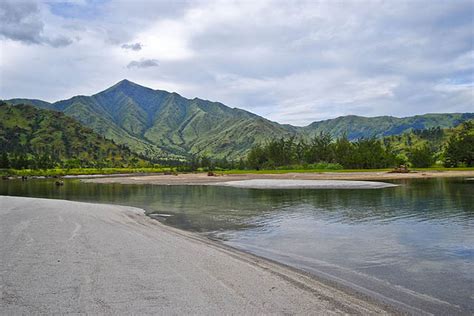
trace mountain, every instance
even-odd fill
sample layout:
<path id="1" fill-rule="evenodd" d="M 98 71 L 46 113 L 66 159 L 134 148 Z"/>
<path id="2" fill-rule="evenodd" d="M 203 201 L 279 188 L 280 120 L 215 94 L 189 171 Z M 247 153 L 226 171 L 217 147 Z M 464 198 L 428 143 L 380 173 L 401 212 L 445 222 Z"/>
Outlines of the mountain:
<path id="1" fill-rule="evenodd" d="M 443 128 L 449 128 L 454 127 L 463 122 L 474 118 L 474 113 L 446 113 L 444 114 L 431 114 L 419 115 L 410 117 L 400 118 L 390 116 L 370 117 L 364 117 L 352 115 L 339 117 L 335 119 L 326 120 L 312 123 L 308 126 L 303 128 L 303 133 L 309 136 L 322 132 L 328 132 L 334 137 L 339 137 L 345 134 L 351 140 L 370 137 L 380 137 L 403 134 L 412 130 L 420 130 L 438 127 Z"/>
<path id="2" fill-rule="evenodd" d="M 30 105 L 41 108 L 46 109 L 54 109 L 53 105 L 51 103 L 44 101 L 36 99 L 29 99 L 15 98 L 17 99 L 13 99 L 6 101 L 10 104 L 15 105 L 19 105 L 23 104 Z"/>
<path id="3" fill-rule="evenodd" d="M 70 99 L 53 103 L 49 103 L 39 100 L 14 99 L 6 101 L 11 104 L 20 103 L 27 103 L 37 107 L 56 110 L 76 119 L 100 134 L 120 144 L 125 144 L 134 151 L 151 158 L 162 157 L 176 158 L 194 155 L 206 155 L 218 158 L 236 159 L 244 156 L 253 145 L 272 139 L 292 136 L 308 138 L 322 131 L 338 136 L 346 132 L 351 140 L 361 137 L 395 135 L 414 129 L 438 126 L 445 128 L 452 127 L 467 119 L 474 117 L 473 113 L 463 114 L 431 114 L 407 118 L 383 117 L 369 118 L 354 116 L 349 116 L 313 123 L 305 127 L 282 125 L 241 109 L 231 108 L 221 103 L 198 99 L 187 99 L 175 93 L 147 88 L 126 80 L 123 80 L 109 88 L 92 96 L 76 96 Z"/>
<path id="4" fill-rule="evenodd" d="M 139 158 L 128 149 L 118 146 L 112 141 L 106 139 L 89 128 L 60 112 L 41 109 L 28 105 L 19 104 L 15 106 L 0 102 L 0 152 L 4 153 L 33 155 L 37 157 L 48 156 L 53 160 L 60 162 L 71 159 L 83 164 L 92 165 L 97 162 L 104 162 L 110 165 L 120 165 L 125 164 L 132 160 L 136 161 Z"/>
<path id="5" fill-rule="evenodd" d="M 33 100 L 29 103 L 36 106 L 46 108 L 52 108 L 74 118 L 93 129 L 100 134 L 120 144 L 125 144 L 135 151 L 150 157 L 156 157 L 167 156 L 172 158 L 189 156 L 190 154 L 207 155 L 219 158 L 227 157 L 234 158 L 244 156 L 250 147 L 273 137 L 287 137 L 295 134 L 294 128 L 284 126 L 243 110 L 230 108 L 221 103 L 204 100 L 196 98 L 191 100 L 183 97 L 178 94 L 159 90 L 154 90 L 138 85 L 127 80 L 124 80 L 106 90 L 91 96 L 78 96 L 51 104 L 42 104 L 37 100 Z M 18 103 L 17 99 L 6 101 L 12 103 Z"/>

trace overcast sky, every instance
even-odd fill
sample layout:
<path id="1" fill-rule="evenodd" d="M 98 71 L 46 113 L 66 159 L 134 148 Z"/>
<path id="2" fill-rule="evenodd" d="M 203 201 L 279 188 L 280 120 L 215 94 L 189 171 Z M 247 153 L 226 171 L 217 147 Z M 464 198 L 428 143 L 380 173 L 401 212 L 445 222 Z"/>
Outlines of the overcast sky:
<path id="1" fill-rule="evenodd" d="M 313 121 L 351 114 L 370 116 L 383 115 L 406 116 L 431 112 L 474 112 L 474 1 L 451 0 L 447 1 L 263 1 L 168 1 L 134 0 L 122 1 L 90 0 L 60 1 L 0 0 L 0 98 L 24 97 L 55 101 L 80 94 L 91 95 L 125 78 L 148 87 L 177 92 L 186 97 L 197 97 L 222 102 L 229 106 L 242 108 L 282 123 L 305 125 Z"/>

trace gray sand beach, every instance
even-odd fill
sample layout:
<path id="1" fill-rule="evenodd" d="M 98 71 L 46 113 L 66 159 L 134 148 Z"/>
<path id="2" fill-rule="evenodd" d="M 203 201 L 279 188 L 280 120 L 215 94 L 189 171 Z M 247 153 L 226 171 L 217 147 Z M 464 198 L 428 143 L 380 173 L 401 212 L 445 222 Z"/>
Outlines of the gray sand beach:
<path id="1" fill-rule="evenodd" d="M 255 180 L 261 180 L 265 179 L 274 180 L 336 180 L 367 181 L 384 181 L 389 180 L 412 179 L 444 178 L 449 177 L 474 177 L 474 171 L 430 171 L 403 173 L 392 173 L 384 171 L 377 172 L 373 171 L 367 171 L 363 172 L 318 172 L 278 173 L 274 174 L 262 173 L 254 174 L 250 173 L 246 174 L 222 174 L 216 173 L 215 176 L 208 176 L 207 173 L 182 173 L 174 175 L 156 174 L 150 175 L 103 176 L 83 179 L 80 181 L 91 183 L 109 183 L 132 184 L 172 185 L 202 185 L 234 181 Z"/>
<path id="2" fill-rule="evenodd" d="M 64 314 L 68 313 L 105 314 L 328 314 L 385 314 L 393 312 L 380 305 L 354 293 L 279 264 L 235 250 L 197 235 L 168 227 L 144 215 L 143 210 L 124 206 L 82 203 L 67 201 L 0 196 L 0 314 Z"/>

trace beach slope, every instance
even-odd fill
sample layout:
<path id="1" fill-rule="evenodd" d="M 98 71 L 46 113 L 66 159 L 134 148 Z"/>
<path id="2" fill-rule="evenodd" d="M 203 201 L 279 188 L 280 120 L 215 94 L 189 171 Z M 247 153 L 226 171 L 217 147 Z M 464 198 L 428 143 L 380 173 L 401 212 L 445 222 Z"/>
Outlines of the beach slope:
<path id="1" fill-rule="evenodd" d="M 55 314 L 76 313 L 99 314 L 351 314 L 387 314 L 389 310 L 356 294 L 329 285 L 297 271 L 261 258 L 237 251 L 197 235 L 165 226 L 145 216 L 142 210 L 131 207 L 53 200 L 0 196 L 0 314 Z"/>

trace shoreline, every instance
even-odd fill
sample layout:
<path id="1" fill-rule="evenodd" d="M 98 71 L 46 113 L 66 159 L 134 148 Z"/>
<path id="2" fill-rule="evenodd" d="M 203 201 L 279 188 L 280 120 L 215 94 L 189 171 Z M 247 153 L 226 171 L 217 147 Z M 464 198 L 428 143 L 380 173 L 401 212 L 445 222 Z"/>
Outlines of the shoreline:
<path id="1" fill-rule="evenodd" d="M 0 196 L 1 216 L 0 226 L 4 232 L 10 231 L 15 240 L 6 239 L 0 247 L 0 262 L 3 270 L 12 270 L 3 276 L 3 281 L 0 311 L 5 312 L 111 312 L 158 312 L 213 314 L 222 312 L 235 313 L 286 313 L 367 314 L 399 314 L 395 308 L 332 281 L 322 279 L 299 270 L 234 248 L 202 236 L 165 225 L 145 215 L 144 210 L 125 206 L 30 198 Z M 61 292 L 61 287 L 69 287 L 79 286 L 83 303 L 68 296 L 68 292 Z M 112 302 L 119 296 L 123 299 L 132 300 L 127 297 L 135 286 L 139 293 L 134 293 L 136 302 L 125 304 Z M 192 303 L 182 306 L 182 295 Z M 43 263 L 31 268 L 31 260 L 38 261 Z M 25 303 L 30 296 L 39 301 Z M 145 294 L 141 282 L 145 282 L 148 287 Z M 156 298 L 150 298 L 150 292 L 155 293 Z M 41 297 L 41 292 L 50 293 Z M 128 285 L 123 288 L 123 281 Z M 189 299 L 189 294 L 196 296 Z"/>
<path id="2" fill-rule="evenodd" d="M 302 173 L 262 174 L 226 174 L 214 176 L 208 176 L 207 173 L 190 173 L 175 175 L 166 175 L 162 174 L 156 175 L 135 175 L 131 176 L 90 178 L 80 180 L 87 183 L 109 183 L 132 184 L 174 185 L 204 185 L 235 181 L 274 179 L 279 180 L 345 180 L 376 181 L 393 180 L 416 179 L 444 178 L 451 177 L 463 177 L 470 178 L 474 177 L 474 170 L 470 171 L 429 171 L 405 173 L 375 172 L 346 172 Z"/>

